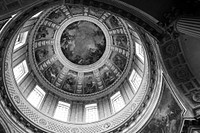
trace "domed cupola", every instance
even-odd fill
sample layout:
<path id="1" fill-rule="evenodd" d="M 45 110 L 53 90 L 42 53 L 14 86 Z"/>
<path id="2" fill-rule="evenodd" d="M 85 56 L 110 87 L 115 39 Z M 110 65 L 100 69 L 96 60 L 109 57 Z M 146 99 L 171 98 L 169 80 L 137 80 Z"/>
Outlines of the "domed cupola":
<path id="1" fill-rule="evenodd" d="M 55 5 L 42 10 L 31 13 L 38 5 L 16 15 L 9 25 L 13 30 L 8 37 L 7 44 L 4 53 L 3 65 L 4 73 L 4 83 L 7 89 L 4 93 L 9 101 L 15 113 L 13 119 L 27 126 L 29 130 L 33 130 L 37 132 L 74 133 L 114 132 L 131 129 L 138 131 L 146 122 L 152 113 L 160 96 L 162 80 L 162 74 L 153 45 L 147 43 L 146 39 L 153 39 L 150 34 L 146 33 L 144 29 L 123 16 L 115 14 L 108 10 L 104 10 L 94 6 L 88 6 L 80 4 L 68 4 Z M 3 33 L 4 37 L 8 33 Z M 21 23 L 16 25 L 19 21 Z"/>

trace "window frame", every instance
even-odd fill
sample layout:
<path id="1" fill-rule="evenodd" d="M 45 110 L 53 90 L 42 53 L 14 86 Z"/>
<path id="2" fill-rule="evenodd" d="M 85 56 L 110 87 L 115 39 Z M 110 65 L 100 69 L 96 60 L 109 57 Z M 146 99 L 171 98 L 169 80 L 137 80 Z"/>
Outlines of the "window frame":
<path id="1" fill-rule="evenodd" d="M 46 93 L 40 86 L 36 85 L 34 88 L 29 94 L 27 98 L 27 101 L 33 106 L 38 109 L 39 109 L 45 97 Z M 37 95 L 35 93 L 39 94 L 40 95 L 40 99 L 38 103 L 33 103 L 35 97 L 33 97 Z"/>
<path id="2" fill-rule="evenodd" d="M 29 72 L 28 66 L 26 60 L 23 60 L 22 62 L 17 65 L 13 68 L 14 77 L 17 83 L 18 84 Z M 23 69 L 19 71 L 24 71 L 19 73 L 21 74 L 18 73 L 20 72 L 16 72 L 20 70 L 19 69 Z"/>
<path id="3" fill-rule="evenodd" d="M 112 106 L 112 109 L 113 113 L 116 113 L 123 109 L 125 106 L 125 102 L 122 96 L 120 91 L 117 92 L 113 95 L 110 97 L 110 101 Z M 119 100 L 122 104 L 119 106 L 115 106 L 120 103 L 119 102 Z M 115 102 L 118 100 L 118 103 Z M 118 108 L 119 107 L 121 108 Z"/>
<path id="4" fill-rule="evenodd" d="M 97 103 L 92 103 L 94 104 L 89 104 L 85 105 L 85 121 L 88 123 L 94 122 L 99 120 L 99 115 Z M 91 116 L 96 116 L 93 118 L 91 118 Z M 92 115 L 91 113 L 92 111 Z"/>
<path id="5" fill-rule="evenodd" d="M 138 58 L 139 56 L 139 58 L 142 62 L 143 64 L 144 62 L 144 51 L 143 46 L 139 43 L 135 41 L 135 52 L 137 56 Z"/>
<path id="6" fill-rule="evenodd" d="M 129 81 L 133 89 L 134 89 L 134 93 L 137 92 L 138 89 L 138 90 L 142 81 L 142 77 L 137 73 L 137 71 L 134 69 L 132 70 L 131 75 L 130 74 Z M 138 83 L 138 79 L 139 79 L 139 83 Z M 137 79 L 137 80 L 136 80 Z M 136 82 L 137 81 L 137 82 Z"/>
<path id="7" fill-rule="evenodd" d="M 71 105 L 69 103 L 61 101 L 59 101 L 54 112 L 53 118 L 57 120 L 64 121 L 62 122 L 67 122 L 67 121 L 69 117 L 70 107 Z M 64 116 L 60 117 L 59 115 L 60 113 L 65 114 L 66 112 L 66 116 Z M 66 110 L 62 112 L 59 112 L 59 110 L 63 108 Z"/>
<path id="8" fill-rule="evenodd" d="M 14 47 L 14 51 L 23 46 L 26 42 L 29 31 L 24 31 L 26 32 L 22 32 L 18 34 L 16 39 Z"/>

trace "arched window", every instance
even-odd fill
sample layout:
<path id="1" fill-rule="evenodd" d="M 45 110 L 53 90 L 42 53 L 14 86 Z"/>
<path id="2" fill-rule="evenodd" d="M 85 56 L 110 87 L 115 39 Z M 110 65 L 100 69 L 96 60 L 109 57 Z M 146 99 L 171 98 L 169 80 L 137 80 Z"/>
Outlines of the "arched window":
<path id="1" fill-rule="evenodd" d="M 60 120 L 66 122 L 68 118 L 69 110 L 70 108 L 70 104 L 65 102 L 59 101 L 54 114 L 54 118 L 58 120 Z"/>
<path id="2" fill-rule="evenodd" d="M 135 41 L 136 54 L 140 59 L 143 63 L 144 61 L 144 53 L 142 45 L 136 42 Z"/>
<path id="3" fill-rule="evenodd" d="M 15 50 L 20 47 L 23 46 L 26 42 L 27 37 L 28 33 L 28 31 L 24 32 L 18 34 L 20 35 L 18 35 L 15 43 L 14 50 Z"/>
<path id="4" fill-rule="evenodd" d="M 37 84 L 31 93 L 30 93 L 27 99 L 34 107 L 39 108 L 44 98 L 46 93 L 45 94 L 44 90 L 42 90 Z"/>
<path id="5" fill-rule="evenodd" d="M 113 112 L 114 113 L 120 111 L 125 105 L 124 99 L 122 97 L 120 92 L 119 91 L 112 96 L 111 97 L 110 99 L 111 101 Z"/>
<path id="6" fill-rule="evenodd" d="M 22 79 L 23 79 L 28 72 L 28 69 L 27 64 L 25 59 L 24 61 L 19 64 L 16 66 L 15 66 L 13 70 L 15 78 L 18 84 Z"/>
<path id="7" fill-rule="evenodd" d="M 138 73 L 133 69 L 133 70 L 130 77 L 129 76 L 129 80 L 131 84 L 134 91 L 135 93 L 137 91 L 141 83 L 142 79 Z"/>
<path id="8" fill-rule="evenodd" d="M 86 115 L 86 122 L 93 122 L 98 120 L 99 119 L 98 114 L 98 110 L 96 102 L 95 104 L 91 104 L 85 105 Z"/>

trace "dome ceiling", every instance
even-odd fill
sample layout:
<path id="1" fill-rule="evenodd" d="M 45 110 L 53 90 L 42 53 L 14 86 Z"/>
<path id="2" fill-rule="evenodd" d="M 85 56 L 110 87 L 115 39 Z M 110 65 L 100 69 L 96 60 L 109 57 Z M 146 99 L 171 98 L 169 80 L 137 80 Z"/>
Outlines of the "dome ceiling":
<path id="1" fill-rule="evenodd" d="M 54 88 L 65 93 L 76 94 L 91 94 L 107 90 L 120 80 L 125 73 L 126 72 L 130 71 L 130 66 L 132 62 L 130 53 L 134 53 L 128 26 L 122 19 L 102 10 L 99 10 L 87 7 L 66 5 L 67 6 L 56 7 L 53 9 L 44 13 L 42 17 L 37 23 L 33 32 L 34 37 L 32 45 L 32 53 L 34 58 L 32 59 L 36 66 L 37 71 L 45 82 Z"/>
<path id="2" fill-rule="evenodd" d="M 41 4 L 35 4 L 22 11 L 17 13 L 17 15 L 3 30 L 1 37 L 2 47 L 1 54 L 2 58 L 1 73 L 2 73 L 1 92 L 2 99 L 1 103 L 2 109 L 17 126 L 25 127 L 24 130 L 32 132 L 86 132 L 147 132 L 151 130 L 157 132 L 166 130 L 170 122 L 173 131 L 178 132 L 178 127 L 181 127 L 182 108 L 182 104 L 178 105 L 177 95 L 171 95 L 175 90 L 167 91 L 165 84 L 166 81 L 162 81 L 161 78 L 165 79 L 166 74 L 160 66 L 162 62 L 159 60 L 156 48 L 157 44 L 161 45 L 161 55 L 166 46 L 170 40 L 167 34 L 163 41 L 162 39 L 165 29 L 160 29 L 160 23 L 154 22 L 150 22 L 148 14 L 136 8 L 125 5 L 117 1 L 107 1 L 69 0 L 63 1 L 53 0 L 51 1 L 41 1 Z M 60 102 L 69 104 L 70 118 L 63 123 L 54 117 Z M 35 91 L 38 86 L 44 93 L 41 106 L 35 109 L 32 105 L 34 103 L 28 100 L 30 95 Z M 86 109 L 90 103 L 96 104 L 99 120 L 92 123 L 87 123 Z M 125 103 L 125 107 L 117 113 L 113 111 L 114 107 L 112 102 L 113 98 L 119 91 Z M 133 39 L 131 25 L 138 34 L 145 51 L 136 51 L 138 46 L 137 41 Z M 164 63 L 171 63 L 172 67 L 177 67 L 177 62 L 173 56 L 173 60 L 167 59 Z M 166 122 L 156 125 L 155 120 L 163 120 L 162 116 L 171 117 Z M 144 52 L 145 56 L 143 62 L 146 66 L 140 68 L 140 55 Z M 191 84 L 187 83 L 178 86 L 178 88 L 191 88 Z M 43 13 L 34 19 L 30 18 L 33 14 L 40 11 Z M 171 73 L 175 73 L 174 82 L 177 78 L 178 67 L 174 72 L 170 66 Z M 19 78 L 15 74 L 15 70 L 21 71 Z M 196 79 L 194 76 L 192 82 L 198 86 Z M 191 96 L 190 100 L 197 101 L 195 96 Z M 33 20 L 35 25 L 26 25 Z M 23 33 L 26 39 L 19 39 Z M 197 115 L 197 110 L 196 108 L 193 115 Z M 133 94 L 128 93 L 130 88 Z M 142 76 L 138 84 L 139 78 L 134 78 Z M 159 112 L 161 117 L 156 117 Z M 164 93 L 161 99 L 160 93 Z M 177 121 L 174 125 L 175 116 Z M 16 42 L 24 43 L 18 45 Z M 172 113 L 166 115 L 170 110 Z M 185 65 L 185 61 L 180 63 Z M 174 111 L 174 106 L 178 106 Z M 163 87 L 159 86 L 163 83 Z M 156 101 L 160 101 L 159 105 Z M 187 127 L 182 129 L 185 131 Z M 167 98 L 169 102 L 166 103 Z"/>
<path id="3" fill-rule="evenodd" d="M 27 39 L 23 46 L 15 50 L 18 39 L 15 38 L 22 34 L 16 35 L 11 34 L 12 43 L 8 44 L 5 54 L 5 82 L 8 86 L 7 93 L 9 96 L 10 100 L 17 109 L 16 116 L 26 120 L 32 124 L 39 127 L 35 130 L 43 129 L 49 132 L 107 132 L 114 132 L 121 131 L 122 127 L 126 127 L 130 125 L 136 131 L 140 129 L 146 122 L 152 113 L 159 98 L 162 81 L 161 70 L 156 57 L 154 46 L 149 46 L 145 39 L 146 33 L 141 33 L 142 29 L 118 16 L 106 11 L 80 5 L 76 5 L 66 4 L 66 5 L 50 7 L 42 12 L 36 20 L 33 27 L 31 27 L 28 33 L 20 29 L 23 34 L 27 33 Z M 87 122 L 88 116 L 86 112 L 90 109 L 91 105 L 95 105 L 97 119 L 91 122 Z M 68 112 L 69 117 L 61 121 L 56 116 L 57 109 L 63 108 L 65 103 L 65 108 Z M 28 12 L 24 11 L 10 24 L 14 24 L 20 20 L 22 15 Z M 18 55 L 19 59 L 15 59 L 14 55 Z M 27 20 L 23 18 L 22 25 Z M 148 52 L 143 51 L 143 45 Z M 24 56 L 20 56 L 22 50 Z M 22 68 L 27 65 L 27 69 Z M 118 107 L 119 105 L 124 107 Z"/>

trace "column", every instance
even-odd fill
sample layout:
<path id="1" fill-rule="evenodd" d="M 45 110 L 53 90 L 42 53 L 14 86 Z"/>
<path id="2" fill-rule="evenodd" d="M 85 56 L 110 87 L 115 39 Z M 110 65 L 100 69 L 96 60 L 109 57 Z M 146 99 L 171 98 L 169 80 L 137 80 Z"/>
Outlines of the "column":
<path id="1" fill-rule="evenodd" d="M 178 19 L 175 25 L 176 30 L 181 33 L 192 36 L 198 38 L 200 38 L 200 17 L 196 18 L 198 17 L 183 17 L 179 19 Z"/>

